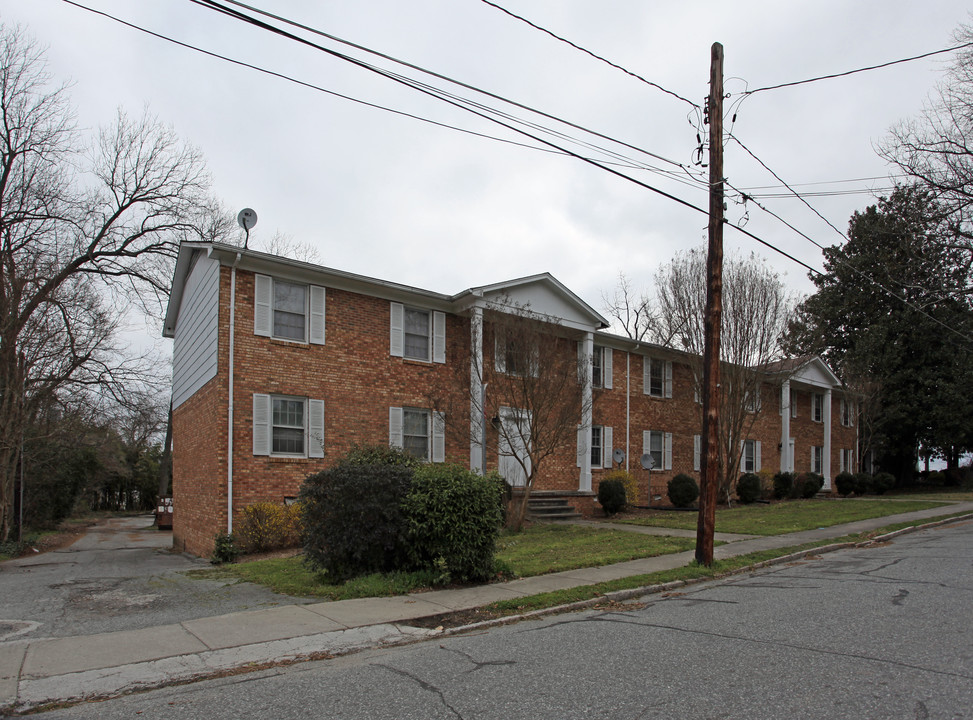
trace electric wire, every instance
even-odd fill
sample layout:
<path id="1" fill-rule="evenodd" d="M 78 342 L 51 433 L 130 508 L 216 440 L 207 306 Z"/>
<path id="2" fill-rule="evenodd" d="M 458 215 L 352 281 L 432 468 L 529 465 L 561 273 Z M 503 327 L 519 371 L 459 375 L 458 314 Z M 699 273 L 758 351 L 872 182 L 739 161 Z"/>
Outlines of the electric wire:
<path id="1" fill-rule="evenodd" d="M 437 72 L 353 42 L 312 27 L 237 0 L 223 0 L 223 2 L 248 10 L 257 14 L 353 48 L 475 92 L 566 125 L 617 144 L 679 168 L 691 175 L 690 169 L 686 165 L 631 144 L 603 134 L 529 106 Z M 189 0 L 190 2 L 222 12 L 233 17 L 233 11 L 205 0 Z M 292 36 L 301 42 L 300 37 Z"/>
<path id="2" fill-rule="evenodd" d="M 955 46 L 883 63 L 847 71 L 790 82 L 745 91 L 742 95 L 747 96 L 762 92 L 801 85 L 826 80 L 839 78 L 870 71 L 885 68 L 899 64 L 910 62 L 971 47 L 973 47 L 973 41 Z"/>
<path id="3" fill-rule="evenodd" d="M 480 0 L 485 4 L 498 10 L 561 42 L 566 44 L 644 83 L 696 108 L 701 106 L 658 84 L 579 45 L 501 6 L 489 0 Z"/>

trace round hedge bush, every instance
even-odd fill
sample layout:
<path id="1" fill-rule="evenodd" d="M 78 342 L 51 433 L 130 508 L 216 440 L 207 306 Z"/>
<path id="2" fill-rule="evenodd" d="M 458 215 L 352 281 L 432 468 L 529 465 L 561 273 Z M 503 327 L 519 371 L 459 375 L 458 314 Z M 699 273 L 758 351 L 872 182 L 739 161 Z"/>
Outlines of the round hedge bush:
<path id="1" fill-rule="evenodd" d="M 794 473 L 781 471 L 775 474 L 773 478 L 773 497 L 778 500 L 786 498 L 790 496 L 792 491 L 792 487 L 794 483 Z"/>
<path id="2" fill-rule="evenodd" d="M 856 483 L 854 475 L 846 471 L 838 474 L 835 479 L 835 488 L 839 495 L 843 496 L 847 496 L 854 492 L 856 487 Z"/>
<path id="3" fill-rule="evenodd" d="M 814 473 L 806 473 L 803 478 L 801 489 L 801 496 L 805 499 L 813 498 L 823 488 L 824 480 L 821 475 Z"/>
<path id="4" fill-rule="evenodd" d="M 744 504 L 751 504 L 759 498 L 761 491 L 760 477 L 753 473 L 745 473 L 739 479 L 736 486 L 736 493 L 740 502 Z"/>
<path id="5" fill-rule="evenodd" d="M 699 488 L 695 479 L 685 473 L 679 473 L 667 483 L 667 490 L 670 501 L 673 506 L 681 508 L 690 507 L 696 500 L 699 496 Z"/>
<path id="6" fill-rule="evenodd" d="M 627 503 L 626 491 L 624 483 L 621 479 L 607 479 L 600 482 L 598 488 L 598 500 L 607 516 L 614 515 L 623 509 Z"/>

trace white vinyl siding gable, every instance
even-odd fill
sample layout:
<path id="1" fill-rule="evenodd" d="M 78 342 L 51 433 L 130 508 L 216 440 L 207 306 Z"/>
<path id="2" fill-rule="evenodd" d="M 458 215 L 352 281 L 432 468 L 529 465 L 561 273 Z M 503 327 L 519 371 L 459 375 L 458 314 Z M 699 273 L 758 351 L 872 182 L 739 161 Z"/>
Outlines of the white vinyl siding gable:
<path id="1" fill-rule="evenodd" d="M 303 317 L 304 329 L 302 337 L 295 337 L 292 333 L 284 331 L 285 323 L 281 322 L 279 328 L 275 318 L 275 278 L 256 273 L 254 283 L 254 334 L 258 336 L 270 337 L 297 342 L 325 345 L 326 292 L 325 287 L 280 281 L 281 287 L 304 288 L 303 308 L 299 307 L 302 303 L 287 308 L 286 314 L 281 307 L 278 317 L 285 315 L 295 317 Z"/>
<path id="2" fill-rule="evenodd" d="M 218 261 L 200 255 L 189 274 L 179 310 L 173 345 L 173 375 L 172 398 L 173 408 L 178 407 L 210 380 L 216 377 L 218 368 L 219 275 L 221 266 Z"/>

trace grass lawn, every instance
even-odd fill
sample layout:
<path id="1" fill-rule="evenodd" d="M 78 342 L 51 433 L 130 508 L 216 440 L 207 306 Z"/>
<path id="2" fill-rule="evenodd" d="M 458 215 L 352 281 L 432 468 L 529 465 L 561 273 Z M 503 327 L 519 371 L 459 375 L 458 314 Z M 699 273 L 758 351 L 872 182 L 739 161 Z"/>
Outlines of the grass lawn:
<path id="1" fill-rule="evenodd" d="M 516 576 L 525 577 L 575 568 L 597 566 L 689 550 L 695 546 L 694 539 L 644 535 L 617 530 L 563 525 L 536 525 L 518 534 L 503 534 L 498 544 L 497 559 L 505 563 Z M 263 585 L 276 592 L 297 596 L 316 597 L 333 600 L 403 594 L 432 585 L 435 579 L 431 574 L 411 573 L 377 574 L 355 579 L 339 585 L 328 584 L 324 576 L 307 568 L 300 556 L 224 565 L 217 568 L 189 571 L 188 576 L 204 579 L 234 578 Z"/>
<path id="2" fill-rule="evenodd" d="M 922 500 L 860 499 L 804 499 L 772 504 L 739 505 L 729 508 L 717 508 L 715 530 L 719 532 L 760 535 L 777 535 L 941 506 L 945 503 Z M 618 519 L 621 523 L 694 530 L 697 524 L 697 513 L 680 511 L 657 511 L 644 516 Z"/>

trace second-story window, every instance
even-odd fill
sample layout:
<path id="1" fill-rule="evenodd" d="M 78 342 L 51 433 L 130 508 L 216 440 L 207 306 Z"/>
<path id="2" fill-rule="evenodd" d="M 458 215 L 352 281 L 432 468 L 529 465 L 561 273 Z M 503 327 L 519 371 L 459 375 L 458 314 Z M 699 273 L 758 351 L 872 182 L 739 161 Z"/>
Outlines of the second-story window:
<path id="1" fill-rule="evenodd" d="M 603 362 L 604 354 L 604 348 L 596 346 L 593 350 L 592 359 L 592 385 L 595 389 L 604 387 L 604 366 Z"/>
<path id="2" fill-rule="evenodd" d="M 822 422 L 824 414 L 824 395 L 817 393 L 812 393 L 812 420 L 815 422 Z"/>
<path id="3" fill-rule="evenodd" d="M 274 282 L 273 327 L 273 336 L 281 338 L 304 341 L 306 337 L 305 327 L 306 299 L 306 286 L 285 282 L 279 280 Z"/>
<path id="4" fill-rule="evenodd" d="M 430 338 L 431 334 L 430 312 L 428 311 L 405 308 L 404 315 L 404 357 L 426 361 L 430 360 Z"/>

